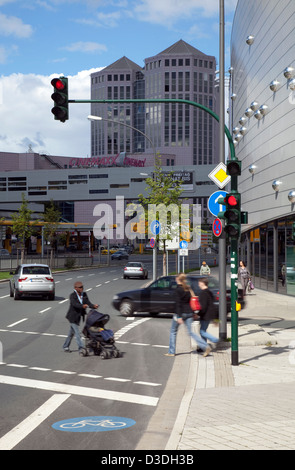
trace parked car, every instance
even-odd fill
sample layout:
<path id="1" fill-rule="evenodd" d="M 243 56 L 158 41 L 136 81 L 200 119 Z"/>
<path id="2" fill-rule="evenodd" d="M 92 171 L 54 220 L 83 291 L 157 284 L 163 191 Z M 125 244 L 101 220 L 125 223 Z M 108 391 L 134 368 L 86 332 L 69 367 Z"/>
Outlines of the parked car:
<path id="1" fill-rule="evenodd" d="M 177 285 L 176 280 L 176 276 L 163 276 L 152 282 L 147 286 L 140 289 L 125 291 L 114 295 L 112 302 L 113 307 L 117 310 L 124 316 L 129 316 L 136 312 L 149 312 L 154 315 L 161 313 L 175 313 L 175 290 Z M 215 298 L 216 318 L 218 318 L 219 302 L 219 288 L 218 281 L 212 277 L 208 277 L 209 282 L 208 286 L 213 293 Z M 202 276 L 187 275 L 187 279 L 193 290 L 196 295 L 199 295 L 200 289 L 198 285 L 198 281 Z M 230 301 L 230 289 L 227 289 L 227 312 L 230 312 L 231 308 Z M 238 300 L 241 304 L 242 308 L 244 307 L 244 299 L 242 289 L 239 289 L 239 295 Z"/>
<path id="2" fill-rule="evenodd" d="M 148 279 L 148 270 L 143 263 L 139 262 L 128 262 L 124 268 L 123 273 L 123 277 L 124 279 L 132 277 L 136 277 L 144 279 Z"/>
<path id="3" fill-rule="evenodd" d="M 117 251 L 111 255 L 111 260 L 116 259 L 120 260 L 123 259 L 127 259 L 128 261 L 129 257 L 128 253 L 122 250 L 119 250 Z"/>
<path id="4" fill-rule="evenodd" d="M 128 254 L 132 254 L 134 250 L 134 248 L 130 245 L 124 245 L 120 248 L 122 249 L 126 251 L 127 251 Z"/>
<path id="5" fill-rule="evenodd" d="M 40 295 L 48 297 L 50 301 L 55 299 L 55 282 L 51 271 L 48 265 L 40 264 L 22 264 L 17 267 L 15 272 L 9 272 L 13 276 L 10 280 L 10 297 L 14 297 L 15 300 L 19 300 L 24 295 Z"/>
<path id="6" fill-rule="evenodd" d="M 10 255 L 9 251 L 6 249 L 0 249 L 0 257 L 9 257 Z"/>
<path id="7" fill-rule="evenodd" d="M 101 254 L 108 254 L 108 249 L 106 248 L 102 248 L 101 250 Z M 110 254 L 112 254 L 116 252 L 118 250 L 115 248 L 110 248 Z"/>

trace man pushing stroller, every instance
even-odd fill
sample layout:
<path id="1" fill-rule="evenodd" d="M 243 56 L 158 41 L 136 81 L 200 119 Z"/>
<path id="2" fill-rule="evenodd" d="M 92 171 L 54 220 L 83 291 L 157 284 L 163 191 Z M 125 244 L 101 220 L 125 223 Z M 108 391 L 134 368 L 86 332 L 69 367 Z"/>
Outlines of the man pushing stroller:
<path id="1" fill-rule="evenodd" d="M 71 342 L 74 335 L 78 346 L 79 352 L 84 349 L 84 344 L 80 334 L 79 328 L 81 317 L 84 319 L 86 312 L 87 307 L 90 307 L 92 309 L 97 309 L 99 305 L 91 303 L 86 292 L 83 292 L 83 284 L 77 280 L 74 285 L 74 291 L 70 295 L 69 299 L 70 301 L 70 305 L 66 317 L 70 324 L 70 329 L 67 337 L 64 343 L 63 348 L 65 352 L 71 352 L 69 348 Z"/>

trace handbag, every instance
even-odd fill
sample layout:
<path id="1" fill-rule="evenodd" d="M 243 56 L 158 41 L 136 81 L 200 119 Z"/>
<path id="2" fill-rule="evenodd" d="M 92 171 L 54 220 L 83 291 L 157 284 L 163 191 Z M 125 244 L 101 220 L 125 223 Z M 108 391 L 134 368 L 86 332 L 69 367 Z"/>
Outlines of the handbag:
<path id="1" fill-rule="evenodd" d="M 190 288 L 191 294 L 190 303 L 190 307 L 193 311 L 197 311 L 201 310 L 201 307 L 198 296 L 197 297 L 191 289 Z"/>

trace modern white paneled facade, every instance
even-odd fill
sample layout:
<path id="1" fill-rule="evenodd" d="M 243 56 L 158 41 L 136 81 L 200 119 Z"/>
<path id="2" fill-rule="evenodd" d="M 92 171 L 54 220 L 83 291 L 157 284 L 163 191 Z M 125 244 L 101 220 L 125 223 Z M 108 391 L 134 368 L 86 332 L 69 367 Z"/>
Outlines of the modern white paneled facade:
<path id="1" fill-rule="evenodd" d="M 239 0 L 233 25 L 231 45 L 232 90 L 237 96 L 232 105 L 232 127 L 246 127 L 246 132 L 236 146 L 236 155 L 242 162 L 242 174 L 239 187 L 243 197 L 243 209 L 249 212 L 249 224 L 254 225 L 293 213 L 292 206 L 288 199 L 288 193 L 295 188 L 295 93 L 291 89 L 288 79 L 284 75 L 284 70 L 288 67 L 295 67 L 295 0 Z M 244 112 L 256 101 L 259 110 L 262 105 L 267 105 L 266 115 L 258 114 L 259 120 L 254 115 L 247 117 Z M 279 192 L 275 192 L 272 187 L 273 180 L 281 181 Z M 272 91 L 269 86 L 274 79 L 279 82 L 277 91 Z M 246 44 L 246 38 L 251 35 L 255 37 L 252 45 Z M 256 165 L 254 173 L 249 172 L 250 165 Z M 238 121 L 244 117 L 246 121 L 242 124 Z"/>
<path id="2" fill-rule="evenodd" d="M 284 263 L 291 274 L 295 273 L 295 250 L 292 229 L 295 218 L 294 200 L 289 201 L 290 193 L 295 190 L 295 90 L 295 4 L 294 0 L 238 0 L 233 26 L 231 41 L 231 98 L 230 115 L 237 158 L 242 161 L 242 174 L 239 178 L 239 191 L 242 195 L 242 209 L 249 212 L 249 227 L 244 229 L 245 235 L 244 254 L 254 273 L 263 287 L 280 292 L 281 273 Z M 293 291 L 287 289 L 287 293 L 295 295 Z"/>

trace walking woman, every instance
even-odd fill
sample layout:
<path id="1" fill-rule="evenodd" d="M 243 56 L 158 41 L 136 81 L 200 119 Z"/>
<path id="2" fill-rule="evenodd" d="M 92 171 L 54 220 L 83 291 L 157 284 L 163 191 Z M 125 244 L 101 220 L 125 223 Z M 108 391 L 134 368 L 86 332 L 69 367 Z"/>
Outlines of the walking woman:
<path id="1" fill-rule="evenodd" d="M 246 295 L 246 291 L 248 283 L 250 279 L 250 274 L 248 270 L 243 261 L 240 261 L 240 265 L 238 269 L 238 279 L 240 282 L 242 286 L 243 290 L 243 294 Z"/>
<path id="2" fill-rule="evenodd" d="M 185 324 L 189 335 L 195 340 L 198 345 L 204 352 L 204 358 L 210 353 L 211 349 L 207 344 L 205 340 L 196 334 L 192 331 L 193 313 L 190 306 L 190 299 L 191 297 L 190 288 L 186 281 L 186 276 L 183 272 L 176 277 L 177 286 L 176 291 L 176 312 L 172 319 L 172 323 L 170 332 L 169 351 L 164 355 L 169 356 L 175 356 L 176 344 L 176 338 L 178 329 L 181 324 Z"/>

